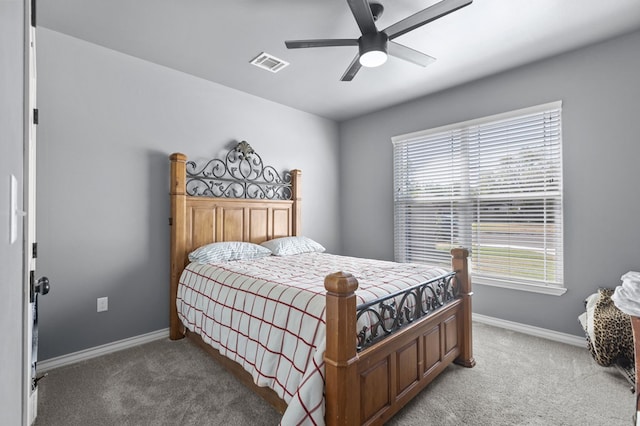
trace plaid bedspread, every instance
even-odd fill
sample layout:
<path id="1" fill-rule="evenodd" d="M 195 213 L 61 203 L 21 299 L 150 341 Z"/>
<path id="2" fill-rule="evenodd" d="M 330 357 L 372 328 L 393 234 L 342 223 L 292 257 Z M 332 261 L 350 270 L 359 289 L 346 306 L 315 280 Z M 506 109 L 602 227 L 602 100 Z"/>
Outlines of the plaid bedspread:
<path id="1" fill-rule="evenodd" d="M 358 280 L 357 303 L 363 303 L 412 285 L 418 284 L 448 272 L 444 269 L 414 264 L 403 264 L 318 253 L 307 253 L 284 257 L 271 256 L 255 260 L 245 260 L 214 264 L 193 263 L 187 266 L 180 279 L 177 298 L 178 314 L 184 325 L 224 355 L 240 364 L 252 374 L 255 384 L 272 389 L 289 405 L 280 423 L 284 425 L 312 424 L 319 425 L 324 424 L 325 295 L 324 278 L 330 273 L 341 271 L 352 273 Z"/>

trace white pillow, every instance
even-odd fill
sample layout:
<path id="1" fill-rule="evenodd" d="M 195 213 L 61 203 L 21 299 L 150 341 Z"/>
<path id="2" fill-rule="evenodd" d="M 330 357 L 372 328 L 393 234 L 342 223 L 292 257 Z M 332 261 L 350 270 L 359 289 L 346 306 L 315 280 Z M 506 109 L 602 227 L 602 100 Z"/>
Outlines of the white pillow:
<path id="1" fill-rule="evenodd" d="M 273 255 L 280 256 L 291 255 L 310 252 L 323 252 L 326 250 L 322 245 L 311 239 L 303 236 L 293 236 L 289 237 L 284 237 L 273 239 L 260 244 L 271 251 Z"/>
<path id="2" fill-rule="evenodd" d="M 200 247 L 189 254 L 188 258 L 191 262 L 208 263 L 215 262 L 236 260 L 253 259 L 270 256 L 271 252 L 268 248 L 255 244 L 247 242 L 231 241 L 233 242 L 221 242 L 213 243 Z"/>

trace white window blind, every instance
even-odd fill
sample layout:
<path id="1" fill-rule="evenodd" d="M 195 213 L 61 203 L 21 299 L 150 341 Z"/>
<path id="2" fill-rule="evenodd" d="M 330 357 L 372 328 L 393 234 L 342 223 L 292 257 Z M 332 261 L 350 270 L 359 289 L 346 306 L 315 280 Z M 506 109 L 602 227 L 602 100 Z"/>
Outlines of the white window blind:
<path id="1" fill-rule="evenodd" d="M 394 228 L 396 261 L 450 265 L 450 248 L 460 246 L 470 248 L 474 282 L 517 288 L 521 285 L 544 287 L 563 287 L 562 164 L 561 101 L 426 131 L 394 137 Z"/>

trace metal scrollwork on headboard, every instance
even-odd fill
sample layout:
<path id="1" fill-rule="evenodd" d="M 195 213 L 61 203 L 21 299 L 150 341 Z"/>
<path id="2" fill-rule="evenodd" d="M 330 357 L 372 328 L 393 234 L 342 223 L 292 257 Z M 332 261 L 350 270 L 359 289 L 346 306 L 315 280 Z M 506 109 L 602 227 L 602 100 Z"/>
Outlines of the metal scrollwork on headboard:
<path id="1" fill-rule="evenodd" d="M 264 166 L 262 159 L 246 141 L 241 141 L 235 147 L 228 151 L 224 160 L 218 159 L 212 159 L 199 169 L 197 164 L 192 161 L 187 162 L 186 185 L 187 194 L 193 196 L 204 196 L 234 198 L 288 200 L 292 198 L 291 177 L 290 172 L 283 172 L 282 177 L 273 166 Z"/>

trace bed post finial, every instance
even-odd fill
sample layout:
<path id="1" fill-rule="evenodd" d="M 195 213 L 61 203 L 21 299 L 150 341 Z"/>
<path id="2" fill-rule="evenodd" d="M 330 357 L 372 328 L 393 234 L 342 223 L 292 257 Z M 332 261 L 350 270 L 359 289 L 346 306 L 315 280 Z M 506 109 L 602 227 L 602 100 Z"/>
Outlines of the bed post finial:
<path id="1" fill-rule="evenodd" d="M 458 364 L 467 367 L 473 367 L 476 363 L 473 356 L 472 343 L 472 314 L 471 297 L 473 293 L 471 285 L 471 278 L 469 274 L 468 261 L 469 251 L 464 248 L 455 248 L 451 250 L 452 260 L 452 268 L 456 273 L 456 278 L 459 289 L 459 295 L 462 299 L 463 308 L 462 309 L 462 327 L 463 331 L 459 339 L 460 349 L 460 356 L 454 361 Z"/>
<path id="2" fill-rule="evenodd" d="M 358 280 L 350 273 L 339 272 L 327 276 L 324 281 L 326 292 L 326 312 L 325 391 L 326 412 L 325 417 L 327 425 L 360 425 L 360 387 L 357 370 L 356 327 L 356 302 L 355 291 L 358 287 Z"/>
<path id="3" fill-rule="evenodd" d="M 186 261 L 186 230 L 184 229 L 186 210 L 186 155 L 179 153 L 175 153 L 170 156 L 171 166 L 171 185 L 170 189 L 171 209 L 171 217 L 169 222 L 171 227 L 171 240 L 170 245 L 171 249 L 170 278 L 170 339 L 175 340 L 180 339 L 184 336 L 181 324 L 177 312 L 176 301 L 179 278 Z"/>
<path id="4" fill-rule="evenodd" d="M 290 171 L 291 177 L 292 189 L 293 211 L 292 229 L 291 231 L 293 236 L 302 235 L 301 222 L 301 201 L 302 197 L 301 184 L 301 176 L 302 172 L 298 169 L 294 169 Z"/>

